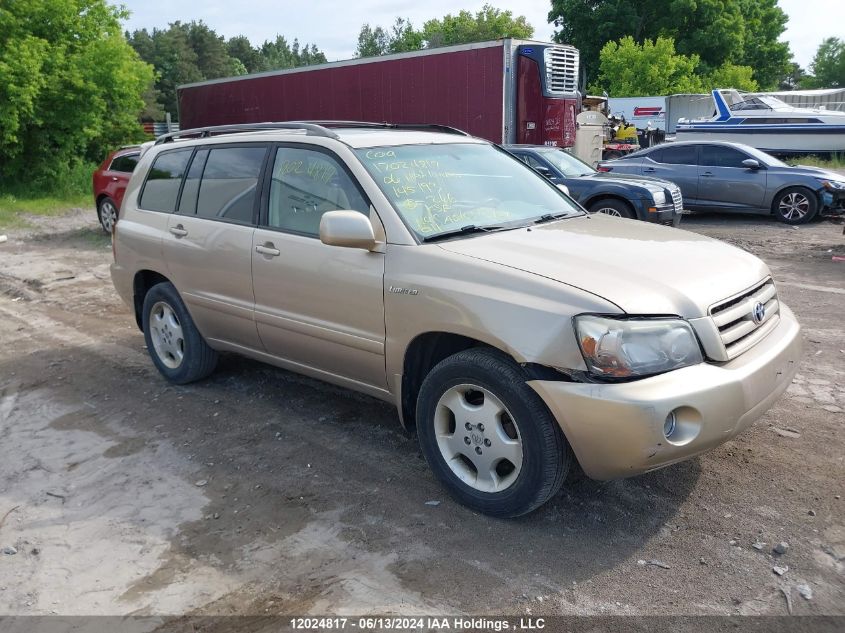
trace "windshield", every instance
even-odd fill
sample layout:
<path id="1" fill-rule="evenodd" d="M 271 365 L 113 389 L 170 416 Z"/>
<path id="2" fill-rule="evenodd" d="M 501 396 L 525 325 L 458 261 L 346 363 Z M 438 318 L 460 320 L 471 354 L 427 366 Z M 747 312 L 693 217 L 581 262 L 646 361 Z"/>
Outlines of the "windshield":
<path id="1" fill-rule="evenodd" d="M 404 145 L 356 149 L 356 154 L 410 229 L 421 239 L 469 227 L 520 226 L 549 215 L 581 214 L 582 210 L 546 179 L 517 159 L 491 145 L 456 143 L 452 144 Z"/>
<path id="2" fill-rule="evenodd" d="M 542 157 L 544 158 L 561 172 L 564 176 L 571 177 L 575 177 L 595 173 L 595 170 L 591 166 L 565 151 L 561 149 L 556 150 L 545 150 L 541 152 Z"/>

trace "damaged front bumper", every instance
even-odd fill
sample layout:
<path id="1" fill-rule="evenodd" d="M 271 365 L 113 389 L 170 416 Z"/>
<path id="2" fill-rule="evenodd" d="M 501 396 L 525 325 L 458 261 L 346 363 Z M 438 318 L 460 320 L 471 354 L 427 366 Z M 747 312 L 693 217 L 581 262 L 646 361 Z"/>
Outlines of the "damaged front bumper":
<path id="1" fill-rule="evenodd" d="M 633 382 L 609 384 L 535 380 L 527 382 L 543 399 L 560 425 L 583 469 L 589 477 L 600 480 L 628 477 L 664 467 L 710 450 L 739 434 L 767 411 L 789 385 L 798 367 L 802 350 L 800 326 L 789 309 L 781 303 L 780 323 L 772 332 L 751 349 L 732 361 L 719 364 L 704 363 Z"/>

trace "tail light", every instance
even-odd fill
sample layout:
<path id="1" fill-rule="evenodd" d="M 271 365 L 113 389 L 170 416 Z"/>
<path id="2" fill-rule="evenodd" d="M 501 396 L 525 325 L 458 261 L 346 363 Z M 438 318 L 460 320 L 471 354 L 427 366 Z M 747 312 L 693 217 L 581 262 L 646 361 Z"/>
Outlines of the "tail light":
<path id="1" fill-rule="evenodd" d="M 611 172 L 613 167 L 609 167 L 605 165 L 599 164 L 597 167 L 597 171 L 602 172 Z"/>

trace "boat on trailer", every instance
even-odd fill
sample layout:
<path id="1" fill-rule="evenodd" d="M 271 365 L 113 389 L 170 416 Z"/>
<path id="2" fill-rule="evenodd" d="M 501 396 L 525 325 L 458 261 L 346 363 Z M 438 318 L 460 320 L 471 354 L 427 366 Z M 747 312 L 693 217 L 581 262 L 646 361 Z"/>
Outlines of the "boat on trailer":
<path id="1" fill-rule="evenodd" d="M 845 112 L 821 109 L 807 109 L 797 108 L 771 96 L 740 95 L 736 90 L 717 89 L 711 92 L 715 107 L 715 115 L 708 119 L 679 119 L 676 128 L 676 141 L 716 140 L 740 142 L 770 153 L 784 155 L 807 154 L 830 154 L 845 153 Z"/>

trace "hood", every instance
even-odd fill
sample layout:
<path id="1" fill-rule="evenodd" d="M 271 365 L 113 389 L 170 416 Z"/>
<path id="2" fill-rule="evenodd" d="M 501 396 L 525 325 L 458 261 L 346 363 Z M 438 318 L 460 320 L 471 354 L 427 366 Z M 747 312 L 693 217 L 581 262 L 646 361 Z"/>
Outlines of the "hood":
<path id="1" fill-rule="evenodd" d="M 586 178 L 605 181 L 618 181 L 627 184 L 633 184 L 648 187 L 674 188 L 675 185 L 663 179 L 646 176 L 634 175 L 611 172 L 597 172 L 586 177 Z"/>
<path id="2" fill-rule="evenodd" d="M 705 316 L 711 305 L 749 288 L 769 275 L 766 265 L 758 258 L 726 243 L 693 233 L 634 220 L 626 220 L 600 215 L 576 217 L 533 227 L 487 234 L 441 243 L 440 247 L 449 251 L 546 277 L 597 295 L 615 304 L 629 314 L 674 314 L 689 318 Z"/>
<path id="3" fill-rule="evenodd" d="M 829 180 L 833 180 L 842 182 L 845 181 L 845 175 L 822 168 L 801 165 L 797 165 L 789 168 L 789 172 L 792 174 L 800 174 Z"/>

